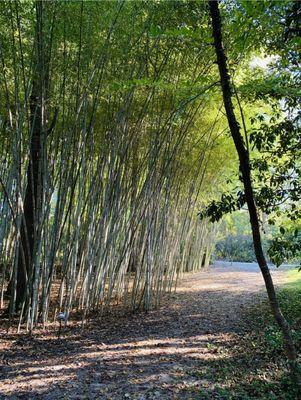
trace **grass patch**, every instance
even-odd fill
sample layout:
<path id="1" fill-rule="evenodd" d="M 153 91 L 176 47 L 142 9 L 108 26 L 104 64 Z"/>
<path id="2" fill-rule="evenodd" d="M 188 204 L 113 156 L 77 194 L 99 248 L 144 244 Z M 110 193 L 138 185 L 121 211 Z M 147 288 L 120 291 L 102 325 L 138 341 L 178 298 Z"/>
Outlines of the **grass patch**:
<path id="1" fill-rule="evenodd" d="M 299 270 L 296 268 L 292 269 L 290 269 L 287 273 L 287 282 L 283 287 L 282 289 L 285 291 L 288 290 L 297 290 L 301 291 L 301 271 L 297 271 Z"/>

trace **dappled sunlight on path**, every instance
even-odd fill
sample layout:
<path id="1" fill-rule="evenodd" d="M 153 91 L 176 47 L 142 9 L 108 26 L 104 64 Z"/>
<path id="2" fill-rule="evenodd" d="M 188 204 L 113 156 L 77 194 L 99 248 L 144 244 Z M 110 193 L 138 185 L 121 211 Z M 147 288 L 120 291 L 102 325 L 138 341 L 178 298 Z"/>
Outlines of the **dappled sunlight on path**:
<path id="1" fill-rule="evenodd" d="M 190 372 L 232 357 L 232 349 L 238 337 L 248 330 L 247 322 L 243 318 L 244 310 L 258 301 L 264 296 L 262 279 L 258 269 L 235 266 L 216 266 L 208 271 L 186 275 L 179 283 L 177 293 L 164 300 L 161 307 L 146 314 L 122 315 L 107 317 L 86 327 L 82 334 L 79 329 L 67 330 L 61 339 L 57 338 L 52 330 L 37 333 L 31 338 L 10 334 L 3 334 L 0 379 L 0 398 L 49 399 L 141 399 L 197 399 L 200 387 L 209 387 L 210 383 L 196 376 Z M 284 279 L 284 273 L 280 271 L 273 271 L 275 281 L 280 284 Z"/>

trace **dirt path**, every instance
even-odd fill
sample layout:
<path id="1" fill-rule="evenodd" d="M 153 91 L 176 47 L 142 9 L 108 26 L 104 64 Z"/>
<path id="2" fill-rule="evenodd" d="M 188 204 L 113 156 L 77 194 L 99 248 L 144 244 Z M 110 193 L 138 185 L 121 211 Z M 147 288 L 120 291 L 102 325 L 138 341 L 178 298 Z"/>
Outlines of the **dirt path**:
<path id="1" fill-rule="evenodd" d="M 173 294 L 158 310 L 133 316 L 119 316 L 117 321 L 103 321 L 89 328 L 82 334 L 76 331 L 66 332 L 65 337 L 59 340 L 51 333 L 37 334 L 33 339 L 16 336 L 12 342 L 12 335 L 3 335 L 0 356 L 0 399 L 7 399 L 115 399 L 202 399 L 199 388 L 205 389 L 214 383 L 214 377 L 209 381 L 199 378 L 194 372 L 231 355 L 231 349 L 238 337 L 248 331 L 249 327 L 243 319 L 244 310 L 259 301 L 264 296 L 262 279 L 255 264 L 223 265 L 213 267 L 210 271 L 187 275 L 180 283 L 177 294 Z M 276 283 L 280 284 L 284 280 L 285 273 L 277 270 L 273 272 Z"/>

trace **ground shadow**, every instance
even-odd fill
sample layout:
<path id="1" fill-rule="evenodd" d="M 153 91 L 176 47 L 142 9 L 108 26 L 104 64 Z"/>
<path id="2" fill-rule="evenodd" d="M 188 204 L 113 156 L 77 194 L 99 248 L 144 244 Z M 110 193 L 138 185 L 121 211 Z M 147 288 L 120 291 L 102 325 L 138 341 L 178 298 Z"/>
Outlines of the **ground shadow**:
<path id="1" fill-rule="evenodd" d="M 223 383 L 229 375 L 234 374 L 232 365 L 239 369 L 241 375 L 250 374 L 250 370 L 268 370 L 271 360 L 258 356 L 258 350 L 254 350 L 254 355 L 235 350 L 237 343 L 247 339 L 252 329 L 248 320 L 244 318 L 246 309 L 263 298 L 257 286 L 246 291 L 240 285 L 241 275 L 231 287 L 231 281 L 225 290 L 206 287 L 206 280 L 204 287 L 199 289 L 192 277 L 191 285 L 185 290 L 186 281 L 178 294 L 170 296 L 158 310 L 130 315 L 111 315 L 90 324 L 81 332 L 79 328 L 64 331 L 62 339 L 57 338 L 55 332 L 40 332 L 31 337 L 16 335 L 4 335 L 3 340 L 14 340 L 13 344 L 1 352 L 2 366 L 0 373 L 0 398 L 14 399 L 15 398 L 52 400 L 64 398 L 73 399 L 199 399 L 217 399 L 228 398 L 239 391 L 234 379 L 232 388 L 223 389 Z M 254 396 L 246 398 L 258 398 L 254 389 Z M 222 390 L 231 390 L 228 394 Z"/>

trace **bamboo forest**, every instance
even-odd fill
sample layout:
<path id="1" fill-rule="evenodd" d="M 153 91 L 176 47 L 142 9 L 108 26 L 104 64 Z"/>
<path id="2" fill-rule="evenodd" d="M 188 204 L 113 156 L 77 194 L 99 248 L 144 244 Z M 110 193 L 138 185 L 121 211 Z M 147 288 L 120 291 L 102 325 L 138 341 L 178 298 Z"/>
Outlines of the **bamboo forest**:
<path id="1" fill-rule="evenodd" d="M 301 400 L 301 4 L 300 0 L 1 0 L 0 9 L 0 399 L 124 399 Z"/>

